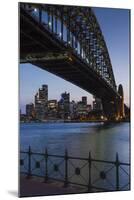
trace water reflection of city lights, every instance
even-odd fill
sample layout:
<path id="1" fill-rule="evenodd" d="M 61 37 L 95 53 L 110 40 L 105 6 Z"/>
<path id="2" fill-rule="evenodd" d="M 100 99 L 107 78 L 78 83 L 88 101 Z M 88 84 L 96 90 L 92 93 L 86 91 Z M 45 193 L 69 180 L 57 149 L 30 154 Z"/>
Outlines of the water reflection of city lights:
<path id="1" fill-rule="evenodd" d="M 120 120 L 119 119 L 119 117 L 116 117 L 116 121 Z"/>

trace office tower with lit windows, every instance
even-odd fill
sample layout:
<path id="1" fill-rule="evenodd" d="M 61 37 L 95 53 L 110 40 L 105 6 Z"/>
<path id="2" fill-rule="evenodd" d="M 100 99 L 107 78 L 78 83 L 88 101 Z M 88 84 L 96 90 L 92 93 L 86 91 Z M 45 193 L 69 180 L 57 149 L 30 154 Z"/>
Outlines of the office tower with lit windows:
<path id="1" fill-rule="evenodd" d="M 58 106 L 57 100 L 53 99 L 54 100 L 49 100 L 48 103 L 48 119 L 56 119 L 57 118 Z"/>
<path id="2" fill-rule="evenodd" d="M 93 110 L 96 111 L 102 111 L 102 104 L 101 99 L 100 99 L 96 97 L 94 97 L 95 100 L 93 102 Z"/>
<path id="3" fill-rule="evenodd" d="M 35 117 L 35 113 L 34 104 L 32 103 L 28 104 L 26 104 L 26 115 L 28 119 L 31 119 Z"/>
<path id="4" fill-rule="evenodd" d="M 64 92 L 66 93 L 62 93 L 61 96 L 61 98 L 59 102 L 58 103 L 58 110 L 60 118 L 64 119 L 68 119 L 70 116 L 70 93 Z"/>
<path id="5" fill-rule="evenodd" d="M 46 85 L 42 85 L 42 88 L 39 88 L 38 93 L 36 93 L 35 98 L 35 109 L 36 119 L 41 120 L 43 120 L 47 118 L 48 112 L 48 86 Z"/>
<path id="6" fill-rule="evenodd" d="M 82 101 L 83 105 L 87 105 L 87 97 L 86 96 L 82 96 Z"/>

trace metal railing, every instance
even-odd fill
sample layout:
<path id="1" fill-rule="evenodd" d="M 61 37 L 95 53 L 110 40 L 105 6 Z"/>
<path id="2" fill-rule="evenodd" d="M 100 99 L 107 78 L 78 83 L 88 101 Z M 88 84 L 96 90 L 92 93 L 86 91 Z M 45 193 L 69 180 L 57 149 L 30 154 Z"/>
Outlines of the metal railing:
<path id="1" fill-rule="evenodd" d="M 118 153 L 117 152 L 115 161 L 111 161 L 101 160 L 95 159 L 92 157 L 90 151 L 88 158 L 77 157 L 69 156 L 66 149 L 64 155 L 55 155 L 49 154 L 46 148 L 44 153 L 33 152 L 30 145 L 28 151 L 20 151 L 20 173 L 26 174 L 28 177 L 35 176 L 42 177 L 46 183 L 48 180 L 54 180 L 58 181 L 63 182 L 65 187 L 71 184 L 77 185 L 82 187 L 86 187 L 88 192 L 101 191 L 111 191 L 130 190 L 130 164 L 119 161 Z"/>

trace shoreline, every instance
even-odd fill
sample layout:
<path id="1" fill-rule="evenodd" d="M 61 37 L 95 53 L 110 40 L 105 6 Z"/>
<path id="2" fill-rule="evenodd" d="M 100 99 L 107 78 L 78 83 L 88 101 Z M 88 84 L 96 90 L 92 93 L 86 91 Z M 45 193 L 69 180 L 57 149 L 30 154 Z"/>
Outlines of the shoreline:
<path id="1" fill-rule="evenodd" d="M 118 121 L 110 120 L 112 121 L 100 120 L 82 120 L 84 121 L 80 120 L 46 120 L 42 121 L 21 121 L 19 122 L 23 124 L 24 123 L 100 123 L 98 122 L 102 123 L 100 122 L 107 123 L 123 123 L 121 122 L 125 123 L 124 122 L 130 123 L 130 120 L 122 120 Z"/>

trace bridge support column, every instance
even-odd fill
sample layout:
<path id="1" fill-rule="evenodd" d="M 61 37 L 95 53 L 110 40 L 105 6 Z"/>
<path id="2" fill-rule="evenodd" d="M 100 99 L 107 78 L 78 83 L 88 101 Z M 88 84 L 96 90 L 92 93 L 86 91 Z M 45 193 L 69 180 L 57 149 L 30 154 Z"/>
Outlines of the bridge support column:
<path id="1" fill-rule="evenodd" d="M 105 115 L 106 116 L 108 120 L 113 120 L 113 121 L 117 120 L 115 121 L 121 120 L 125 117 L 124 108 L 124 99 L 123 88 L 121 84 L 120 84 L 118 88 L 118 92 L 119 96 L 114 98 L 113 100 L 109 101 L 105 99 L 102 99 L 103 110 Z"/>
<path id="2" fill-rule="evenodd" d="M 124 106 L 124 97 L 123 86 L 120 84 L 118 88 L 118 92 L 119 96 L 117 103 L 118 101 L 118 118 L 121 119 L 125 117 Z"/>
<path id="3" fill-rule="evenodd" d="M 107 119 L 107 120 L 111 121 L 115 121 L 117 118 L 117 105 L 115 101 L 114 100 L 109 102 L 110 101 L 102 100 L 102 103 L 104 114 Z"/>

